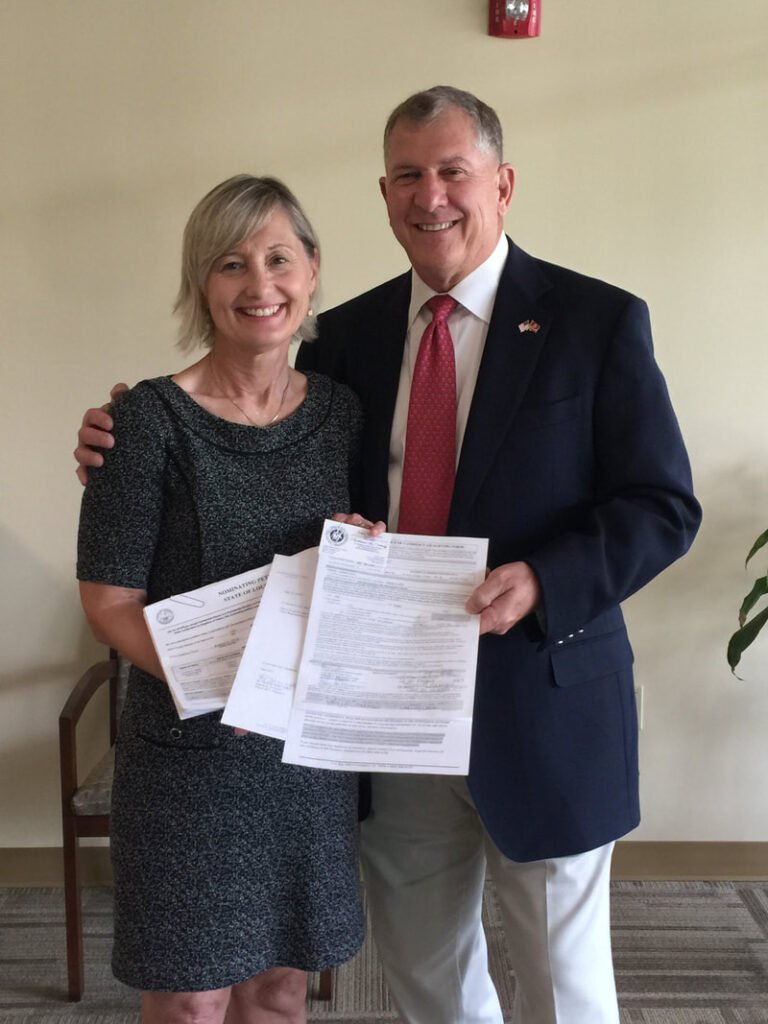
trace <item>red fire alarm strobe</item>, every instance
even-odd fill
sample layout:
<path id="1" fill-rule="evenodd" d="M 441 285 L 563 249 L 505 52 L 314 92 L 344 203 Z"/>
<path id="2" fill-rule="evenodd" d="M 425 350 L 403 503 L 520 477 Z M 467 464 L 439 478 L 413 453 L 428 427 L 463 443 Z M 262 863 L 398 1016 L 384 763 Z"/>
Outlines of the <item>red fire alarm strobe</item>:
<path id="1" fill-rule="evenodd" d="M 513 38 L 528 38 L 538 36 L 540 32 L 540 14 L 541 0 L 489 0 L 489 34 L 496 37 Z"/>

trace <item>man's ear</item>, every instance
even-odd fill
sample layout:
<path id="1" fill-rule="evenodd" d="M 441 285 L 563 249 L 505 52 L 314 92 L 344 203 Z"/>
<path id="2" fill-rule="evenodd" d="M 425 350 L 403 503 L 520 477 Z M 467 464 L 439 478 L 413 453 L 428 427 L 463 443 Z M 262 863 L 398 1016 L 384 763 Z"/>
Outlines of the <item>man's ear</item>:
<path id="1" fill-rule="evenodd" d="M 514 189 L 515 179 L 515 174 L 514 167 L 508 163 L 502 163 L 499 167 L 499 209 L 502 216 L 505 214 L 511 202 Z"/>
<path id="2" fill-rule="evenodd" d="M 379 177 L 379 185 L 380 191 L 386 203 L 387 193 L 386 176 Z"/>

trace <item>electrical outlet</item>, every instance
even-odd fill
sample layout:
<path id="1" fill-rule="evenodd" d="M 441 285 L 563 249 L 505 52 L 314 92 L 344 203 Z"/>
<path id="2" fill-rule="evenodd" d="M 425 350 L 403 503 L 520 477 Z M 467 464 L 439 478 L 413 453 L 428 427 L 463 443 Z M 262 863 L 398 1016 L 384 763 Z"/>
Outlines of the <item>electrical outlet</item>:
<path id="1" fill-rule="evenodd" d="M 634 690 L 637 711 L 638 725 L 640 730 L 642 730 L 644 726 L 644 686 L 636 686 Z"/>

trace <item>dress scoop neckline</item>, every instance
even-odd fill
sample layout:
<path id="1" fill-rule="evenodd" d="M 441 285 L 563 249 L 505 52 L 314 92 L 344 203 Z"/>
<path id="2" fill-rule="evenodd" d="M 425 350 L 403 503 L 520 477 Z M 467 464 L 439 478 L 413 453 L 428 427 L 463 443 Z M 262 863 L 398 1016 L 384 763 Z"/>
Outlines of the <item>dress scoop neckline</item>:
<path id="1" fill-rule="evenodd" d="M 163 401 L 170 412 L 198 436 L 230 450 L 246 452 L 263 452 L 275 450 L 297 443 L 315 430 L 327 417 L 331 404 L 333 385 L 330 379 L 307 371 L 307 392 L 301 404 L 283 419 L 269 426 L 260 426 L 227 420 L 206 409 L 168 375 L 145 381 Z"/>

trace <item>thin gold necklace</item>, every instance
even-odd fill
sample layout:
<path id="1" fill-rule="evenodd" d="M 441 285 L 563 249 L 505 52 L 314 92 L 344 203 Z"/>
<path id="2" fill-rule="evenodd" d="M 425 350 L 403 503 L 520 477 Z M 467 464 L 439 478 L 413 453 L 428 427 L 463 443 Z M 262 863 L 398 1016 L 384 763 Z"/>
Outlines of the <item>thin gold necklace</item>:
<path id="1" fill-rule="evenodd" d="M 268 427 L 274 424 L 278 419 L 282 411 L 285 401 L 290 380 L 290 367 L 288 370 L 288 375 L 281 396 L 280 402 L 277 410 L 273 417 L 265 423 L 258 423 L 252 419 L 242 407 L 230 396 L 225 393 L 214 362 L 213 351 L 210 354 L 210 362 L 213 375 L 214 381 L 223 394 L 223 397 L 233 405 L 247 421 L 249 425 L 262 428 Z"/>

